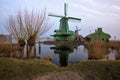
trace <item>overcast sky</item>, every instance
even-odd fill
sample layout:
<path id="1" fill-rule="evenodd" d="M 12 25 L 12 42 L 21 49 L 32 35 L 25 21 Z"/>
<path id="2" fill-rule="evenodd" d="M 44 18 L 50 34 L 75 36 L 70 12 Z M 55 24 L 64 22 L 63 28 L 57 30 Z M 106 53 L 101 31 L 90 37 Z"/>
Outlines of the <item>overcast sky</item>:
<path id="1" fill-rule="evenodd" d="M 19 10 L 25 10 L 23 9 L 34 10 L 32 9 L 36 10 L 41 11 L 45 9 L 46 7 L 47 13 L 54 13 L 59 15 L 63 15 L 64 7 L 64 3 L 67 2 L 68 4 L 68 16 L 80 18 L 82 19 L 81 22 L 69 22 L 69 26 L 71 30 L 75 30 L 76 29 L 75 26 L 79 26 L 77 27 L 81 29 L 81 31 L 79 33 L 84 36 L 88 35 L 88 34 L 93 32 L 99 27 L 103 28 L 103 31 L 107 33 L 111 34 L 113 40 L 115 35 L 118 38 L 116 39 L 120 39 L 120 0 L 66 0 L 68 1 L 62 0 L 0 0 L 0 34 L 7 34 L 7 32 L 4 28 L 5 21 L 7 20 L 9 14 L 10 15 L 15 13 Z M 50 30 L 45 36 L 48 36 L 54 34 L 54 30 L 59 28 L 59 18 L 52 17 L 48 17 L 50 22 L 50 23 L 54 25 Z"/>

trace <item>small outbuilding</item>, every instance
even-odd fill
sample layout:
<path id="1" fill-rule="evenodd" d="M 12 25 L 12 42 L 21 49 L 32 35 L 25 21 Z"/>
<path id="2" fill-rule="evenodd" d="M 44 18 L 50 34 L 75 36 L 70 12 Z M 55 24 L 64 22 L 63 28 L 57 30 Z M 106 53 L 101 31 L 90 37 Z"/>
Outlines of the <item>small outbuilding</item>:
<path id="1" fill-rule="evenodd" d="M 12 41 L 11 35 L 8 35 L 0 34 L 0 43 L 11 43 Z"/>
<path id="2" fill-rule="evenodd" d="M 109 40 L 111 37 L 111 35 L 106 33 L 102 31 L 102 28 L 97 28 L 99 29 L 95 30 L 95 33 L 89 34 L 89 35 L 85 37 L 85 40 L 89 41 L 94 40 L 100 40 L 105 41 L 109 41 Z"/>

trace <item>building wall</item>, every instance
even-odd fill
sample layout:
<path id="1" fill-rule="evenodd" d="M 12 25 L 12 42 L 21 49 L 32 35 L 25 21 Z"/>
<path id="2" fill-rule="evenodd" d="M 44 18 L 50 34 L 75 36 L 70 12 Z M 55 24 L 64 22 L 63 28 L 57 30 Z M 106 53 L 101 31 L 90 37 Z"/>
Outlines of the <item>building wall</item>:
<path id="1" fill-rule="evenodd" d="M 0 43 L 11 43 L 12 41 L 12 39 L 10 35 L 2 35 L 4 34 L 0 35 Z"/>

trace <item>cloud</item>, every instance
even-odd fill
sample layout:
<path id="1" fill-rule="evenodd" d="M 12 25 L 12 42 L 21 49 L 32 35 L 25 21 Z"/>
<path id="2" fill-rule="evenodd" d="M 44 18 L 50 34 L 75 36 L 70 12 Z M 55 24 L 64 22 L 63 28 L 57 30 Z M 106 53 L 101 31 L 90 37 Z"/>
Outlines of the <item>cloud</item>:
<path id="1" fill-rule="evenodd" d="M 111 8 L 113 8 L 115 10 L 120 10 L 120 6 L 114 5 L 112 5 Z"/>
<path id="2" fill-rule="evenodd" d="M 107 15 L 111 16 L 112 17 L 117 17 L 118 19 L 119 15 L 115 13 L 108 13 Z"/>
<path id="3" fill-rule="evenodd" d="M 109 4 L 106 4 L 99 2 L 96 0 L 82 0 L 82 2 L 90 6 L 90 7 L 99 8 L 103 8 L 107 6 Z"/>
<path id="4" fill-rule="evenodd" d="M 112 0 L 110 1 L 106 0 L 108 1 L 102 0 L 83 0 L 79 1 L 75 1 L 73 4 L 71 1 L 72 6 L 78 9 L 80 9 L 86 12 L 91 14 L 95 15 L 99 16 L 97 15 L 105 17 L 107 15 L 113 16 L 114 17 L 118 17 L 120 13 L 120 6 L 116 3 L 118 3 L 118 0 Z"/>
<path id="5" fill-rule="evenodd" d="M 89 14 L 90 12 L 90 14 L 99 15 L 103 15 L 103 13 L 94 9 L 90 8 L 87 6 L 80 5 L 76 4 L 72 4 L 73 7 L 77 8 L 86 12 Z"/>

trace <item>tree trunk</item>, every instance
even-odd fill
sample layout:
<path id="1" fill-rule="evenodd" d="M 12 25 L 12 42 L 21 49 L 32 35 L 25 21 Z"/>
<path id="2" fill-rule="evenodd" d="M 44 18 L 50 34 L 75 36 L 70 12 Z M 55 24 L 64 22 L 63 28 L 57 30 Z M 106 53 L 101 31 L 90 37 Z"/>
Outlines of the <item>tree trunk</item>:
<path id="1" fill-rule="evenodd" d="M 28 57 L 27 55 L 28 58 L 35 57 L 35 52 L 34 51 L 35 47 L 33 46 L 28 46 Z"/>
<path id="2" fill-rule="evenodd" d="M 20 58 L 24 58 L 24 51 L 25 41 L 23 39 L 18 41 L 19 45 L 19 51 L 18 49 L 19 52 Z"/>
<path id="3" fill-rule="evenodd" d="M 34 37 L 30 37 L 32 38 L 28 39 L 27 44 L 28 42 L 28 58 L 33 57 L 35 57 L 36 53 L 35 48 L 35 38 Z"/>
<path id="4" fill-rule="evenodd" d="M 19 47 L 19 58 L 24 58 L 24 47 Z"/>

